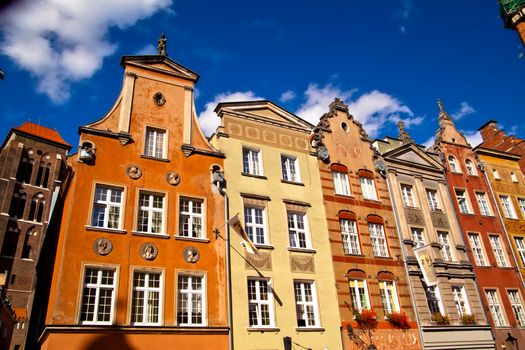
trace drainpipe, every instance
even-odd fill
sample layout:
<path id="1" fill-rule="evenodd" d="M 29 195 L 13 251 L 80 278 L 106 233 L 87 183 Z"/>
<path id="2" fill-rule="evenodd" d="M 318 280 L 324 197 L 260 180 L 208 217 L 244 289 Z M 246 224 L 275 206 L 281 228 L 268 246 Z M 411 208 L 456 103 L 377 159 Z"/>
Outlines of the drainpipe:
<path id="1" fill-rule="evenodd" d="M 228 319 L 229 335 L 229 350 L 234 350 L 233 333 L 233 319 L 232 300 L 231 277 L 231 264 L 230 260 L 231 256 L 230 251 L 230 228 L 228 223 L 229 217 L 229 198 L 227 193 L 225 189 L 221 187 L 221 181 L 216 181 L 215 184 L 220 193 L 224 197 L 225 213 L 225 218 L 226 240 L 226 261 L 227 293 Z"/>
<path id="2" fill-rule="evenodd" d="M 403 263 L 405 270 L 410 290 L 410 298 L 411 296 L 413 310 L 418 324 L 418 331 L 422 348 L 424 349 L 424 344 L 421 323 L 417 309 L 414 297 L 414 289 L 411 280 L 408 267 L 406 263 L 407 258 L 404 249 L 403 243 L 403 239 L 400 226 L 396 207 L 394 203 L 392 190 L 390 181 L 388 179 L 388 172 L 386 182 L 394 213 L 394 217 L 396 224 L 396 230 L 398 237 L 400 243 L 401 253 L 403 257 Z"/>

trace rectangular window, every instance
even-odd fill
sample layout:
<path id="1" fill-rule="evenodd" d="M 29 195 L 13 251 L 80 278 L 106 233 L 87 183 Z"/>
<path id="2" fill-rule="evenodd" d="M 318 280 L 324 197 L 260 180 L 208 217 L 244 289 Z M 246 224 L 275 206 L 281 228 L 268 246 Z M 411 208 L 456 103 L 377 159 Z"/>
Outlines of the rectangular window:
<path id="1" fill-rule="evenodd" d="M 506 267 L 508 266 L 504 251 L 501 242 L 500 236 L 496 235 L 490 235 L 489 238 L 493 252 L 497 262 L 498 267 Z"/>
<path id="2" fill-rule="evenodd" d="M 248 279 L 248 290 L 249 312 L 249 327 L 273 327 L 273 294 L 268 280 L 256 279 Z"/>
<path id="3" fill-rule="evenodd" d="M 486 295 L 488 302 L 490 311 L 496 327 L 502 327 L 506 325 L 505 319 L 500 304 L 497 292 L 494 288 L 493 290 L 486 290 Z"/>
<path id="4" fill-rule="evenodd" d="M 401 184 L 401 189 L 404 202 L 404 204 L 408 207 L 416 207 L 414 198 L 413 193 L 413 188 L 411 185 Z"/>
<path id="5" fill-rule="evenodd" d="M 264 208 L 260 207 L 249 206 L 245 206 L 244 210 L 245 226 L 246 232 L 249 239 L 255 244 L 267 245 L 269 243 L 267 238 L 266 221 Z"/>
<path id="6" fill-rule="evenodd" d="M 203 238 L 203 217 L 204 207 L 202 199 L 189 198 L 185 197 L 180 197 L 179 218 L 179 236 L 185 237 L 196 238 Z"/>
<path id="7" fill-rule="evenodd" d="M 357 230 L 357 226 L 355 220 L 341 219 L 340 224 L 343 245 L 344 253 L 347 254 L 352 254 L 356 255 L 361 254 L 360 249 L 359 236 Z"/>
<path id="8" fill-rule="evenodd" d="M 310 282 L 294 282 L 295 299 L 296 303 L 297 323 L 297 327 L 319 327 L 319 318 L 317 305 L 316 298 L 316 293 L 314 283 L 309 281 Z"/>
<path id="9" fill-rule="evenodd" d="M 85 267 L 80 320 L 82 324 L 110 324 L 113 322 L 116 297 L 115 295 L 116 287 L 116 269 L 111 268 Z"/>
<path id="10" fill-rule="evenodd" d="M 137 325 L 161 325 L 161 308 L 162 278 L 162 274 L 159 272 L 134 271 L 133 276 L 133 289 L 132 296 L 131 319 L 132 324 Z"/>
<path id="11" fill-rule="evenodd" d="M 519 255 L 523 266 L 525 266 L 525 241 L 523 237 L 514 237 L 515 243 L 517 248 L 518 254 Z"/>
<path id="12" fill-rule="evenodd" d="M 421 247 L 425 245 L 424 235 L 423 234 L 423 230 L 418 228 L 412 228 L 412 236 L 414 244 L 414 247 L 417 248 Z"/>
<path id="13" fill-rule="evenodd" d="M 178 300 L 177 321 L 179 325 L 186 326 L 200 326 L 205 325 L 205 313 L 206 295 L 205 291 L 204 278 L 203 276 L 189 275 L 178 275 Z"/>
<path id="14" fill-rule="evenodd" d="M 507 195 L 500 195 L 500 201 L 503 208 L 504 214 L 506 218 L 514 219 L 518 218 L 512 202 L 509 196 Z"/>
<path id="15" fill-rule="evenodd" d="M 148 127 L 146 129 L 145 149 L 144 151 L 144 155 L 159 158 L 166 158 L 165 146 L 166 140 L 166 132 L 165 130 Z"/>
<path id="16" fill-rule="evenodd" d="M 430 210 L 433 211 L 439 211 L 441 210 L 438 199 L 437 192 L 436 190 L 428 189 L 426 189 L 426 194 Z"/>
<path id="17" fill-rule="evenodd" d="M 507 293 L 508 293 L 508 297 L 510 301 L 513 312 L 518 323 L 519 327 L 525 327 L 525 313 L 524 309 L 518 290 L 508 290 Z"/>
<path id="18" fill-rule="evenodd" d="M 477 266 L 488 266 L 487 262 L 486 261 L 484 252 L 481 240 L 479 234 L 472 233 L 468 233 L 468 236 L 471 247 L 472 252 Z"/>
<path id="19" fill-rule="evenodd" d="M 440 295 L 439 290 L 437 286 L 426 286 L 425 292 L 427 299 L 428 306 L 431 314 L 437 313 L 441 313 L 442 314 L 443 307 L 442 307 Z"/>
<path id="20" fill-rule="evenodd" d="M 525 219 L 525 199 L 523 198 L 518 198 L 518 202 L 522 217 Z"/>
<path id="21" fill-rule="evenodd" d="M 262 168 L 262 163 L 261 154 L 260 150 L 248 148 L 243 148 L 243 173 L 254 175 L 259 175 L 259 176 L 263 175 Z"/>
<path id="22" fill-rule="evenodd" d="M 349 281 L 349 287 L 351 296 L 352 306 L 354 310 L 359 311 L 370 308 L 369 298 L 368 296 L 367 285 L 365 280 L 359 280 L 355 279 Z"/>
<path id="23" fill-rule="evenodd" d="M 385 257 L 389 257 L 387 244 L 384 230 L 383 225 L 374 223 L 369 223 L 368 225 L 369 229 L 370 237 L 373 249 L 374 256 Z"/>
<path id="24" fill-rule="evenodd" d="M 481 215 L 489 216 L 492 215 L 489 204 L 487 200 L 486 195 L 484 192 L 476 192 L 476 196 Z"/>
<path id="25" fill-rule="evenodd" d="M 364 177 L 360 177 L 361 188 L 363 193 L 363 197 L 366 199 L 375 200 L 377 200 L 377 195 L 374 181 L 372 178 Z"/>
<path id="26" fill-rule="evenodd" d="M 311 247 L 308 234 L 307 226 L 307 222 L 305 213 L 293 212 L 287 212 L 288 223 L 289 239 L 290 247 L 295 248 L 309 248 Z"/>
<path id="27" fill-rule="evenodd" d="M 333 171 L 332 173 L 334 185 L 335 192 L 336 194 L 347 195 L 347 196 L 351 195 L 350 189 L 349 185 L 348 174 L 341 172 L 337 172 Z"/>
<path id="28" fill-rule="evenodd" d="M 122 226 L 121 217 L 123 197 L 123 188 L 111 187 L 105 185 L 97 184 L 95 189 L 95 193 L 93 207 L 91 225 L 97 227 L 113 229 L 120 229 Z"/>
<path id="29" fill-rule="evenodd" d="M 159 193 L 143 192 L 139 192 L 139 205 L 137 227 L 138 232 L 164 234 L 164 204 L 165 198 L 164 194 Z"/>
<path id="30" fill-rule="evenodd" d="M 399 305 L 395 285 L 393 281 L 379 281 L 379 285 L 382 302 L 383 309 L 385 316 L 393 312 L 399 312 Z"/>
<path id="31" fill-rule="evenodd" d="M 448 261 L 449 262 L 453 261 L 453 259 L 451 247 L 448 233 L 444 232 L 438 231 L 438 240 L 441 246 L 441 251 L 443 258 L 444 261 Z"/>
<path id="32" fill-rule="evenodd" d="M 299 166 L 297 158 L 289 156 L 281 155 L 281 157 L 282 179 L 286 181 L 295 182 L 301 182 L 299 171 Z"/>
<path id="33" fill-rule="evenodd" d="M 455 305 L 459 316 L 461 317 L 465 315 L 470 314 L 470 310 L 467 297 L 465 288 L 463 286 L 459 287 L 457 286 L 453 286 L 452 289 L 454 300 Z"/>
<path id="34" fill-rule="evenodd" d="M 471 211 L 468 200 L 467 195 L 465 190 L 461 190 L 457 189 L 455 192 L 458 203 L 459 204 L 460 212 L 466 214 L 471 213 Z"/>

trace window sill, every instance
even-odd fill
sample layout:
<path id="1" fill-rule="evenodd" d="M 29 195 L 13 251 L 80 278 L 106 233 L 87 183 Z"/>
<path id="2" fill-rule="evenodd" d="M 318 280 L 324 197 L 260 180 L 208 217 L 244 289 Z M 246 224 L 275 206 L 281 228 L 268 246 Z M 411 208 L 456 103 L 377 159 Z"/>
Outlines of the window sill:
<path id="1" fill-rule="evenodd" d="M 474 213 L 470 212 L 460 212 L 460 214 L 465 215 L 472 216 L 476 215 Z"/>
<path id="2" fill-rule="evenodd" d="M 322 327 L 297 327 L 294 329 L 298 332 L 323 332 L 326 330 Z"/>
<path id="3" fill-rule="evenodd" d="M 367 198 L 363 197 L 363 200 L 371 202 L 373 202 L 381 204 L 381 201 L 377 199 L 369 198 Z"/>
<path id="4" fill-rule="evenodd" d="M 452 171 L 451 172 L 452 174 L 457 175 L 463 175 L 463 173 L 462 172 Z"/>
<path id="5" fill-rule="evenodd" d="M 249 327 L 245 329 L 249 332 L 262 332 L 260 333 L 267 332 L 279 332 L 280 330 L 280 328 L 272 327 L 266 327 L 268 328 L 260 327 L 261 328 L 255 327 Z"/>
<path id="6" fill-rule="evenodd" d="M 85 225 L 85 229 L 88 231 L 98 231 L 111 233 L 122 234 L 126 234 L 127 232 L 126 230 L 116 229 L 106 228 L 102 227 L 98 227 L 89 225 Z"/>
<path id="7" fill-rule="evenodd" d="M 293 252 L 310 253 L 315 254 L 316 252 L 316 250 L 311 248 L 305 248 L 291 247 L 287 247 L 288 251 Z"/>
<path id="8" fill-rule="evenodd" d="M 281 182 L 284 183 L 293 185 L 302 186 L 304 187 L 305 186 L 304 183 L 300 182 L 292 181 L 281 179 Z"/>
<path id="9" fill-rule="evenodd" d="M 267 177 L 263 175 L 259 175 L 247 173 L 241 172 L 242 177 L 243 176 L 255 178 L 267 180 Z"/>
<path id="10" fill-rule="evenodd" d="M 421 210 L 421 208 L 416 206 L 412 206 L 404 205 L 405 208 L 415 210 Z"/>
<path id="11" fill-rule="evenodd" d="M 22 261 L 33 262 L 34 262 L 34 260 L 29 258 L 21 258 Z"/>
<path id="12" fill-rule="evenodd" d="M 334 192 L 334 195 L 337 196 L 348 198 L 356 198 L 353 195 L 349 194 L 343 194 Z"/>
<path id="13" fill-rule="evenodd" d="M 381 259 L 392 260 L 393 260 L 393 257 L 389 256 L 373 256 L 373 258 Z"/>
<path id="14" fill-rule="evenodd" d="M 254 244 L 255 247 L 260 250 L 274 250 L 275 248 L 274 246 L 270 245 L 258 244 Z"/>
<path id="15" fill-rule="evenodd" d="M 166 158 L 165 158 L 150 156 L 142 154 L 141 157 L 141 158 L 153 160 L 164 162 L 170 162 L 170 160 Z"/>
<path id="16" fill-rule="evenodd" d="M 516 218 L 512 217 L 513 218 L 509 217 L 504 217 L 504 219 L 509 220 L 513 220 L 517 221 L 520 219 Z"/>
<path id="17" fill-rule="evenodd" d="M 132 231 L 132 233 L 133 235 L 150 237 L 154 237 L 159 238 L 168 239 L 171 237 L 167 234 L 150 233 L 137 231 Z"/>
<path id="18" fill-rule="evenodd" d="M 350 253 L 344 253 L 344 256 L 360 257 L 365 257 L 365 255 L 360 253 L 356 254 Z"/>
<path id="19" fill-rule="evenodd" d="M 188 241 L 203 243 L 209 243 L 210 241 L 210 240 L 206 238 L 202 238 L 188 237 L 184 236 L 174 235 L 175 240 Z"/>

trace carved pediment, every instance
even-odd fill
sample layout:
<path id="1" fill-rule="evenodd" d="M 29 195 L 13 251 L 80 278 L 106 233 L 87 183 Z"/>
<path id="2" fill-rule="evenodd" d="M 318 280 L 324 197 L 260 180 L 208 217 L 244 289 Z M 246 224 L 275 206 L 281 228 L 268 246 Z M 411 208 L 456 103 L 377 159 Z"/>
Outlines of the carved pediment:
<path id="1" fill-rule="evenodd" d="M 429 168 L 433 168 L 437 171 L 443 172 L 444 168 L 439 161 L 435 159 L 430 155 L 418 146 L 414 144 L 406 144 L 402 146 L 387 152 L 383 154 L 384 157 L 394 161 L 404 163 L 410 166 L 411 165 Z"/>

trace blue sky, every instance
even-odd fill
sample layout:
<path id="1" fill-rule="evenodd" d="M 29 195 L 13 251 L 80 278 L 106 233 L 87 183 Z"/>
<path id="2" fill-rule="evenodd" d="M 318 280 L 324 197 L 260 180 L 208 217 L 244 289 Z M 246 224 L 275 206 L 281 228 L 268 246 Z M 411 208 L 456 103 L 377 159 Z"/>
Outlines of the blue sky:
<path id="1" fill-rule="evenodd" d="M 209 136 L 219 121 L 212 111 L 218 102 L 260 98 L 269 99 L 313 123 L 327 110 L 329 102 L 336 96 L 343 98 L 356 118 L 362 121 L 371 137 L 397 136 L 396 122 L 402 118 L 416 142 L 427 144 L 437 129 L 437 97 L 441 98 L 446 109 L 456 120 L 456 125 L 476 143 L 478 139 L 474 131 L 485 122 L 494 118 L 509 132 L 524 138 L 523 86 L 525 67 L 524 50 L 515 32 L 503 28 L 496 1 L 462 0 L 423 1 L 407 0 L 349 1 L 282 1 L 96 0 L 35 0 L 18 2 L 0 12 L 0 66 L 6 73 L 5 80 L 0 81 L 0 134 L 5 135 L 10 128 L 29 120 L 56 129 L 75 147 L 78 143 L 77 127 L 98 119 L 109 110 L 120 91 L 123 71 L 118 62 L 122 55 L 153 53 L 160 33 L 166 32 L 169 57 L 200 74 L 196 103 L 201 124 Z"/>

